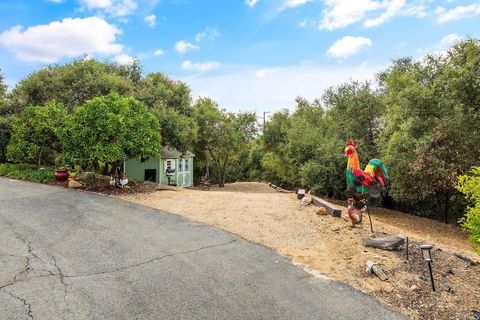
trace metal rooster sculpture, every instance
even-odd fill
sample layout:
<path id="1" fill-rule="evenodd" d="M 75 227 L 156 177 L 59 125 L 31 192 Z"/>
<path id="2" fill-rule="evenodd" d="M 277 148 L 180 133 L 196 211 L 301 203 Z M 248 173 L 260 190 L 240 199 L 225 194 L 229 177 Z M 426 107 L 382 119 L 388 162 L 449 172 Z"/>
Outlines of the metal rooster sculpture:
<path id="1" fill-rule="evenodd" d="M 358 155 L 355 148 L 357 144 L 354 140 L 348 140 L 345 150 L 347 158 L 347 164 L 346 175 L 348 188 L 345 192 L 348 199 L 348 214 L 352 222 L 353 227 L 357 224 L 361 223 L 362 212 L 367 211 L 370 221 L 371 230 L 373 233 L 373 228 L 369 212 L 369 207 L 374 207 L 376 203 L 376 199 L 381 196 L 380 188 L 384 188 L 390 179 L 388 171 L 381 160 L 375 159 L 370 160 L 364 171 L 361 169 Z"/>

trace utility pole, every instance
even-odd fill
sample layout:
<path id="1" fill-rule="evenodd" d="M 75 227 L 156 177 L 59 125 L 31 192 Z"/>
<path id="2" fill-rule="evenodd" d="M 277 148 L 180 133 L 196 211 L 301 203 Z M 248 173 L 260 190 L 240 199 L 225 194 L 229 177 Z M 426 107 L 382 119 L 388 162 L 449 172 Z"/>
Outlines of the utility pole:
<path id="1" fill-rule="evenodd" d="M 263 114 L 263 132 L 265 132 L 266 118 L 266 114 L 271 113 L 270 111 L 264 111 Z"/>

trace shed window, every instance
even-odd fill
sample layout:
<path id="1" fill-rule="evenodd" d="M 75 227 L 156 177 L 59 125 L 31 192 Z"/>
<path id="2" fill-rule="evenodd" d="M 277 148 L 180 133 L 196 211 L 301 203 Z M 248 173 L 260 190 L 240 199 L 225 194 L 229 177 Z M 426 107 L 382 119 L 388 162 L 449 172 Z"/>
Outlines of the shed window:
<path id="1" fill-rule="evenodd" d="M 188 165 L 189 167 L 189 159 L 185 159 L 184 162 L 185 160 L 185 171 L 188 171 L 189 169 Z"/>

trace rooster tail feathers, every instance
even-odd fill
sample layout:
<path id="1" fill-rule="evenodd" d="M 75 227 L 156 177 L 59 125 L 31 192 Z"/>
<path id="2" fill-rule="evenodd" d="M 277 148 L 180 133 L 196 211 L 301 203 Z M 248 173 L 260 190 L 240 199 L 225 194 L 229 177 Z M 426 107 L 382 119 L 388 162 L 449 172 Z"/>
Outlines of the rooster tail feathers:
<path id="1" fill-rule="evenodd" d="M 390 176 L 387 169 L 381 160 L 377 159 L 374 159 L 370 160 L 365 170 L 365 172 L 367 172 L 375 176 L 382 186 L 386 186 L 384 185 L 390 180 Z"/>

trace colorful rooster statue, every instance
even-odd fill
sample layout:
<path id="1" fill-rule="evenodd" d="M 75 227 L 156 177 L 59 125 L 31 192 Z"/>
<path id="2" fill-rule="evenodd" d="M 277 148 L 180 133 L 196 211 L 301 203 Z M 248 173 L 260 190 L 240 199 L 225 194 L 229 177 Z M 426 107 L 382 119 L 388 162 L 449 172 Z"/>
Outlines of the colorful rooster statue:
<path id="1" fill-rule="evenodd" d="M 385 187 L 390 178 L 388 171 L 381 160 L 375 159 L 370 160 L 364 171 L 360 167 L 359 158 L 355 148 L 357 143 L 353 140 L 349 140 L 345 148 L 345 152 L 348 159 L 346 173 L 348 189 L 355 189 L 357 193 L 367 193 L 378 188 L 380 186 Z"/>
<path id="2" fill-rule="evenodd" d="M 357 143 L 353 140 L 349 140 L 345 149 L 345 153 L 348 159 L 346 173 L 347 183 L 348 189 L 345 191 L 348 198 L 348 213 L 353 225 L 361 223 L 362 219 L 362 212 L 366 210 L 369 214 L 368 206 L 374 206 L 375 200 L 376 198 L 380 197 L 380 187 L 384 187 L 390 179 L 388 172 L 382 161 L 375 159 L 370 160 L 364 171 L 360 167 L 359 158 L 355 148 Z M 368 201 L 363 197 L 368 194 L 370 199 Z M 371 229 L 373 233 L 373 227 L 370 220 Z"/>

